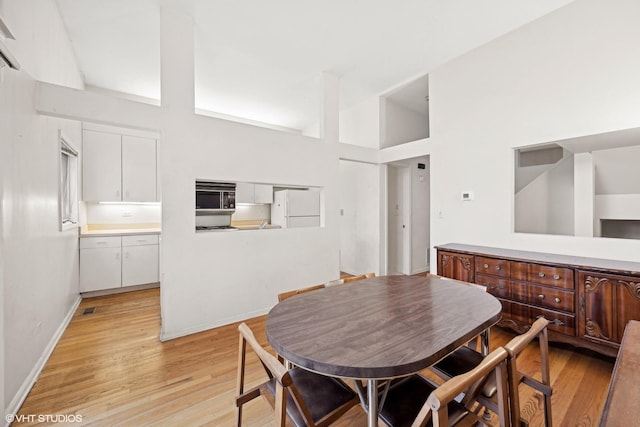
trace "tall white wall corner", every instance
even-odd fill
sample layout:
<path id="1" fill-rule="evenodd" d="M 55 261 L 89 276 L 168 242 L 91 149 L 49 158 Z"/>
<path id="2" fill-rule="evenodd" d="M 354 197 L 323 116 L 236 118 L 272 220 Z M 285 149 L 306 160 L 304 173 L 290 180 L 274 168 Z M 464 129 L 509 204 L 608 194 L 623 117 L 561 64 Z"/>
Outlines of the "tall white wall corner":
<path id="1" fill-rule="evenodd" d="M 336 75 L 328 73 L 323 73 L 322 77 L 323 85 L 322 102 L 320 114 L 320 138 L 329 143 L 338 143 L 339 139 L 339 79 Z"/>
<path id="2" fill-rule="evenodd" d="M 578 153 L 574 155 L 574 213 L 575 217 L 574 222 L 575 232 L 575 236 L 590 237 L 594 237 L 594 210 L 595 188 L 595 177 L 593 155 L 588 152 L 583 153 Z"/>

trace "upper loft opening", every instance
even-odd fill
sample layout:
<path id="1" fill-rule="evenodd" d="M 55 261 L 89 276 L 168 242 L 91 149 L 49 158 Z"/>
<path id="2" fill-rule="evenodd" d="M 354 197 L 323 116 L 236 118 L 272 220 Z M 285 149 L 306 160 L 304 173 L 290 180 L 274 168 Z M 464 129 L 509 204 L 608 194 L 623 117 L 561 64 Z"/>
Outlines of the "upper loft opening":
<path id="1" fill-rule="evenodd" d="M 430 137 L 429 102 L 429 79 L 427 74 L 413 81 L 384 94 L 381 99 L 381 116 L 382 120 L 381 133 L 381 148 L 389 147 Z"/>

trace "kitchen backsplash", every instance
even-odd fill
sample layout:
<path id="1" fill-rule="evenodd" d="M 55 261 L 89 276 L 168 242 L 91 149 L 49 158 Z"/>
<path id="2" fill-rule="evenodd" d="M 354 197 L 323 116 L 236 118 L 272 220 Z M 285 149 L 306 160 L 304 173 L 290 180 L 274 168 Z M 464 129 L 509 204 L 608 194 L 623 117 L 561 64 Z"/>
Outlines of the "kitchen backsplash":
<path id="1" fill-rule="evenodd" d="M 147 223 L 161 223 L 161 208 L 160 204 L 155 205 L 100 204 L 86 203 L 86 219 L 87 224 L 124 224 Z"/>
<path id="2" fill-rule="evenodd" d="M 268 205 L 240 205 L 236 206 L 235 212 L 232 216 L 232 221 L 259 220 L 264 220 L 270 222 L 271 212 L 271 205 L 267 204 Z"/>

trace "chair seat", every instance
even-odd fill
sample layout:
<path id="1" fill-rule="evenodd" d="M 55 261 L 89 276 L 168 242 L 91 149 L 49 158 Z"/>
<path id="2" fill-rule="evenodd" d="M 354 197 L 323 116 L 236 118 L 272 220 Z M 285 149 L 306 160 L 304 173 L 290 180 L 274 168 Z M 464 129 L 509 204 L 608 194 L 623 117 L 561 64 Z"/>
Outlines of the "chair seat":
<path id="1" fill-rule="evenodd" d="M 393 383 L 389 389 L 383 406 L 380 411 L 380 417 L 385 423 L 391 427 L 410 427 L 431 393 L 437 388 L 437 385 L 419 375 L 413 375 Z M 458 423 L 461 420 L 469 413 L 462 405 L 455 401 L 450 401 L 448 405 L 449 420 L 451 425 Z M 428 420 L 427 426 L 432 426 L 432 421 Z"/>
<path id="2" fill-rule="evenodd" d="M 300 393 L 304 402 L 306 402 L 314 422 L 318 422 L 331 413 L 337 408 L 346 404 L 357 397 L 356 393 L 343 382 L 338 379 L 321 375 L 299 368 L 295 368 L 289 371 L 292 379 L 296 387 Z M 290 393 L 288 393 L 286 407 L 287 414 L 291 419 L 296 427 L 306 427 L 307 425 L 302 415 L 299 411 Z M 271 394 L 275 394 L 275 378 L 267 383 L 267 388 Z"/>
<path id="3" fill-rule="evenodd" d="M 481 363 L 484 358 L 480 353 L 468 347 L 464 346 L 458 349 L 433 366 L 434 370 L 438 371 L 448 377 L 452 377 L 460 375 L 473 369 Z M 489 398 L 493 397 L 497 390 L 496 380 L 494 376 L 489 376 L 485 381 L 482 387 L 482 393 L 485 397 Z"/>

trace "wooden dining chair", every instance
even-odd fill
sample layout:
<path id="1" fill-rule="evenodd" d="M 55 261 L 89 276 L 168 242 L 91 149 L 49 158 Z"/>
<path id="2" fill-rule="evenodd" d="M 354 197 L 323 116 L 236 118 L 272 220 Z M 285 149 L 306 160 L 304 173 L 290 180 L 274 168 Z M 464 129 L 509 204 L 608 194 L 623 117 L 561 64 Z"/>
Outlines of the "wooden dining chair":
<path id="1" fill-rule="evenodd" d="M 380 413 L 380 418 L 390 427 L 409 427 L 471 425 L 477 421 L 477 415 L 470 409 L 474 403 L 463 400 L 459 402 L 454 399 L 462 392 L 479 387 L 486 377 L 494 377 L 497 387 L 497 394 L 500 407 L 498 411 L 500 426 L 509 426 L 509 416 L 507 376 L 507 369 L 506 362 L 508 354 L 504 348 L 498 348 L 491 353 L 477 366 L 469 372 L 452 378 L 439 386 L 420 375 L 415 375 L 393 382 L 387 392 L 385 400 Z"/>
<path id="2" fill-rule="evenodd" d="M 519 388 L 519 384 L 524 384 L 543 394 L 543 405 L 545 426 L 552 427 L 551 401 L 552 389 L 550 379 L 548 336 L 547 327 L 549 322 L 546 318 L 541 317 L 535 321 L 527 332 L 512 339 L 504 347 L 509 355 L 507 362 L 508 368 L 508 375 L 512 425 L 517 426 L 521 425 L 521 418 Z M 540 361 L 541 379 L 538 380 L 519 371 L 517 367 L 517 358 L 522 352 L 534 339 L 538 337 L 540 356 Z"/>
<path id="3" fill-rule="evenodd" d="M 521 425 L 518 385 L 523 383 L 542 393 L 545 424 L 548 427 L 552 427 L 551 410 L 551 399 L 552 389 L 550 384 L 548 338 L 547 329 L 548 321 L 541 317 L 535 321 L 527 332 L 514 338 L 504 346 L 509 355 L 508 362 L 508 371 L 511 421 L 513 426 Z M 435 365 L 432 370 L 440 376 L 446 379 L 470 370 L 483 361 L 483 356 L 478 352 L 464 345 Z M 539 381 L 518 371 L 517 366 L 517 357 L 536 336 L 539 340 L 540 356 L 541 380 Z M 495 382 L 489 377 L 485 383 L 470 399 L 476 400 L 483 406 L 495 412 L 497 406 L 495 396 L 497 388 Z"/>
<path id="4" fill-rule="evenodd" d="M 275 409 L 275 425 L 279 427 L 285 427 L 287 415 L 295 427 L 321 427 L 330 425 L 351 408 L 359 403 L 356 393 L 339 379 L 320 375 L 300 368 L 294 368 L 287 370 L 281 362 L 258 343 L 252 331 L 245 323 L 241 323 L 238 328 L 240 335 L 239 346 L 236 405 L 237 409 L 237 426 L 240 427 L 242 422 L 242 406 L 259 396 L 263 395 Z M 269 380 L 245 391 L 245 378 L 247 358 L 247 343 L 260 359 Z"/>
<path id="5" fill-rule="evenodd" d="M 288 291 L 278 294 L 278 301 L 280 302 L 285 300 L 286 299 L 296 295 L 316 290 L 321 289 L 325 287 L 325 284 L 319 284 L 321 285 L 316 285 L 298 289 Z"/>

